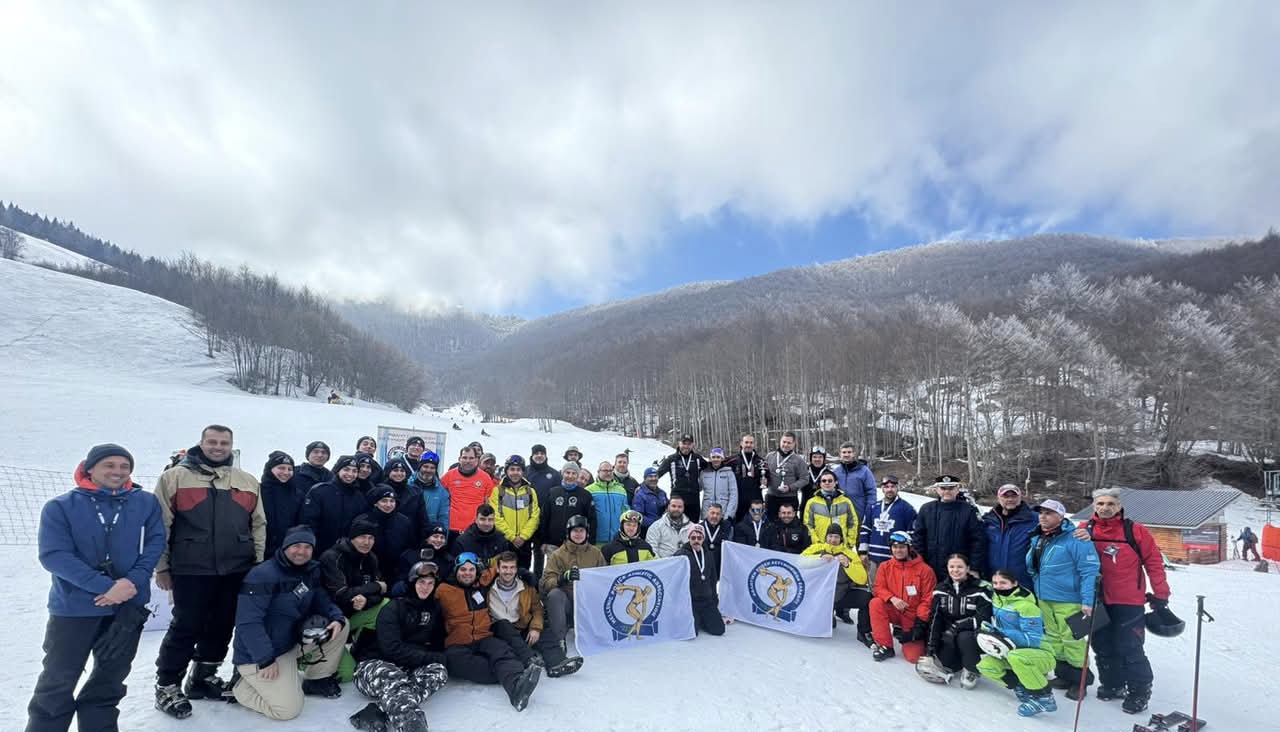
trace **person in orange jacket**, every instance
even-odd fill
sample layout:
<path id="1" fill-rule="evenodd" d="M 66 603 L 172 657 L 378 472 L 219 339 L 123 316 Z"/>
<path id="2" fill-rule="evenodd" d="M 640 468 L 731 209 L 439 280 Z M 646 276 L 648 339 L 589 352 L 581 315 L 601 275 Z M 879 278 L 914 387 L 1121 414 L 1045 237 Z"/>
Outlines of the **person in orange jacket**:
<path id="1" fill-rule="evenodd" d="M 451 502 L 450 511 L 450 531 L 455 536 L 466 530 L 478 507 L 485 503 L 495 484 L 493 477 L 488 473 L 480 469 L 480 453 L 473 446 L 466 446 L 460 451 L 457 466 L 452 468 L 439 478 L 439 482 L 449 493 Z"/>
<path id="2" fill-rule="evenodd" d="M 446 666 L 450 677 L 464 679 L 481 684 L 500 683 L 507 692 L 510 703 L 519 712 L 525 708 L 541 674 L 541 667 L 536 665 L 525 666 L 516 656 L 511 646 L 493 635 L 487 584 L 493 581 L 494 569 L 482 569 L 482 561 L 472 551 L 458 554 L 454 578 L 437 589 L 437 597 L 444 615 L 446 632 L 445 645 Z"/>
<path id="3" fill-rule="evenodd" d="M 868 605 L 874 642 L 871 647 L 873 660 L 882 661 L 895 655 L 893 644 L 895 638 L 901 643 L 904 658 L 912 664 L 916 663 L 923 654 L 927 637 L 931 598 L 936 584 L 936 577 L 933 571 L 914 551 L 910 534 L 903 531 L 895 531 L 890 536 L 892 560 L 881 564 L 877 573 L 872 597 Z"/>

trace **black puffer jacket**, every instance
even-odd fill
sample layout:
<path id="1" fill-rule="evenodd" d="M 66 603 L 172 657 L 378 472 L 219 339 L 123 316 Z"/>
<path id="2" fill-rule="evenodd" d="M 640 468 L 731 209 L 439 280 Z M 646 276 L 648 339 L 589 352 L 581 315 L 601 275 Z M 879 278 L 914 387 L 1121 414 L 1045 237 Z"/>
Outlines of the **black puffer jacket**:
<path id="1" fill-rule="evenodd" d="M 970 577 L 957 584 L 949 577 L 935 586 L 932 600 L 928 644 L 931 654 L 941 647 L 944 636 L 950 632 L 951 636 L 962 631 L 976 631 L 983 622 L 989 622 L 992 617 L 992 606 L 990 594 L 981 580 Z"/>
<path id="2" fill-rule="evenodd" d="M 383 593 L 379 583 L 379 561 L 373 552 L 363 554 L 356 550 L 348 538 L 341 538 L 333 547 L 321 554 L 319 559 L 324 586 L 335 604 L 349 617 L 357 612 L 352 605 L 353 598 L 358 595 L 366 596 L 366 608 L 373 607 L 382 601 Z"/>
<path id="3" fill-rule="evenodd" d="M 414 542 L 419 542 L 425 538 L 427 525 L 426 503 L 421 489 L 408 483 L 408 478 L 404 481 L 396 482 L 386 477 L 383 482 L 394 490 L 397 503 L 395 511 L 409 520 Z M 393 469 L 398 466 L 404 469 L 409 477 L 414 475 L 407 460 L 403 458 L 396 458 L 389 461 L 384 468 L 384 476 L 389 476 Z"/>
<path id="4" fill-rule="evenodd" d="M 986 540 L 985 531 L 976 508 L 966 501 L 958 500 L 947 502 L 936 500 L 926 504 L 919 510 L 913 530 L 915 549 L 932 569 L 940 582 L 947 580 L 946 566 L 947 558 L 955 552 L 967 556 L 970 567 L 981 568 L 986 566 Z"/>
<path id="5" fill-rule="evenodd" d="M 433 663 L 445 663 L 444 649 L 445 627 L 443 613 L 434 595 L 422 601 L 411 588 L 409 596 L 395 599 L 380 611 L 375 625 L 376 643 L 362 649 L 362 657 L 357 656 L 357 661 L 378 658 L 410 670 Z"/>
<path id="6" fill-rule="evenodd" d="M 515 549 L 502 533 L 496 529 L 487 533 L 480 532 L 474 522 L 452 543 L 454 559 L 465 552 L 474 552 L 485 567 L 491 567 L 493 559 L 502 552 Z"/>
<path id="7" fill-rule="evenodd" d="M 296 466 L 294 476 L 292 481 L 297 483 L 303 489 L 304 493 L 316 484 L 328 482 L 334 480 L 334 473 L 324 466 L 317 467 L 305 462 Z"/>
<path id="8" fill-rule="evenodd" d="M 691 545 L 685 544 L 674 555 L 687 558 L 690 566 L 690 590 L 692 602 L 696 604 L 718 604 L 717 579 L 719 572 L 716 556 L 712 552 L 704 550 L 702 554 L 704 566 L 700 569 Z"/>
<path id="9" fill-rule="evenodd" d="M 339 538 L 345 537 L 351 521 L 369 509 L 364 493 L 366 486 L 358 479 L 349 484 L 342 483 L 336 476 L 333 481 L 318 484 L 312 487 L 308 493 L 302 509 L 301 520 L 315 531 L 317 540 L 316 549 L 322 553 L 333 546 Z M 352 456 L 342 456 L 335 464 L 335 473 L 345 465 L 354 464 Z"/>
<path id="10" fill-rule="evenodd" d="M 778 521 L 768 523 L 762 531 L 762 546 L 771 550 L 794 554 L 800 554 L 811 544 L 811 536 L 806 526 L 799 519 L 794 519 L 788 525 Z"/>
<path id="11" fill-rule="evenodd" d="M 281 483 L 269 469 L 265 469 L 260 479 L 261 497 L 267 523 L 266 528 L 266 556 L 273 556 L 276 550 L 281 548 L 281 544 L 288 529 L 299 523 L 302 508 L 308 489 L 296 480 L 297 474 L 289 482 Z"/>

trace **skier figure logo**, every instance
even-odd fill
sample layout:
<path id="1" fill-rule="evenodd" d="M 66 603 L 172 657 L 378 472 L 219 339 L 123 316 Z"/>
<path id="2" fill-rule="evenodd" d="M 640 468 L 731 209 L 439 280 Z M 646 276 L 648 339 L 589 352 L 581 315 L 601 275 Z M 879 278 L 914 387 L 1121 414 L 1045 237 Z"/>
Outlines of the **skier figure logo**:
<path id="1" fill-rule="evenodd" d="M 636 639 L 656 635 L 658 628 L 657 619 L 661 611 L 664 593 L 662 582 L 656 574 L 647 570 L 637 569 L 620 576 L 614 582 L 604 601 L 605 618 L 613 630 L 613 640 Z"/>
<path id="2" fill-rule="evenodd" d="M 803 576 L 794 566 L 780 559 L 768 559 L 756 565 L 749 574 L 748 589 L 754 613 L 771 616 L 777 622 L 793 622 L 806 594 Z"/>

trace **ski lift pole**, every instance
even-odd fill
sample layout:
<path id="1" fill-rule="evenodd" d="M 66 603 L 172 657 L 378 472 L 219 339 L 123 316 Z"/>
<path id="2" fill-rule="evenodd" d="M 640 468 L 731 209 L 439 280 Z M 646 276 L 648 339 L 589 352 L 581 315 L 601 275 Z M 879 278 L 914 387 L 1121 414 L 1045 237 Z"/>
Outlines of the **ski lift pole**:
<path id="1" fill-rule="evenodd" d="M 1203 626 L 1205 622 L 1214 622 L 1214 618 L 1204 608 L 1205 595 L 1197 595 L 1197 622 L 1196 649 L 1194 665 L 1193 699 L 1190 732 L 1198 732 L 1199 723 L 1198 712 L 1198 692 L 1200 675 L 1201 645 Z"/>

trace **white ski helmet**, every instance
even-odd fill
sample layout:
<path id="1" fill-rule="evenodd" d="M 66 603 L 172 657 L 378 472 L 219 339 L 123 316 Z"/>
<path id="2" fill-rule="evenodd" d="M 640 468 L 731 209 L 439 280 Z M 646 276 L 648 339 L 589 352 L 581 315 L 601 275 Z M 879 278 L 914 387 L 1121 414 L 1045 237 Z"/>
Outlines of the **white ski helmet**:
<path id="1" fill-rule="evenodd" d="M 989 632 L 980 632 L 977 636 L 977 643 L 980 649 L 985 654 L 997 658 L 1006 658 L 1009 652 L 1015 649 L 1016 645 L 1003 634 L 996 629 Z"/>

